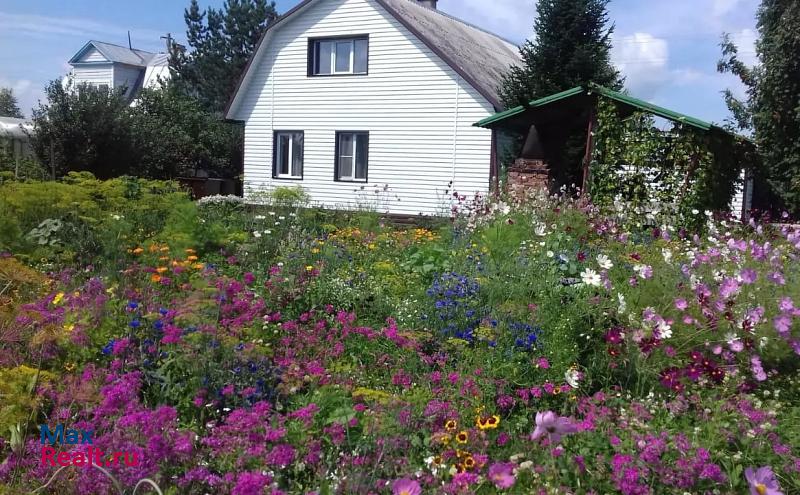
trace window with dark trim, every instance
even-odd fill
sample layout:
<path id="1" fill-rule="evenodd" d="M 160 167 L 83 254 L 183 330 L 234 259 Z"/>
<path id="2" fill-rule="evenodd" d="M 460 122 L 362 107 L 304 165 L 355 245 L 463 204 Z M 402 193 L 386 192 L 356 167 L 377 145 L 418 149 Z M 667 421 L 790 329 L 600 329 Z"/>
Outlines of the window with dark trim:
<path id="1" fill-rule="evenodd" d="M 358 36 L 356 37 L 338 37 L 309 40 L 309 76 L 360 75 L 368 74 L 368 60 L 369 42 L 367 36 Z"/>
<path id="2" fill-rule="evenodd" d="M 292 179 L 299 180 L 303 178 L 304 138 L 304 131 L 275 131 L 274 135 L 273 152 L 273 178 L 280 179 Z"/>
<path id="3" fill-rule="evenodd" d="M 341 131 L 336 133 L 336 138 L 335 179 L 339 181 L 366 182 L 368 178 L 368 162 L 369 140 L 369 133 L 365 131 Z"/>

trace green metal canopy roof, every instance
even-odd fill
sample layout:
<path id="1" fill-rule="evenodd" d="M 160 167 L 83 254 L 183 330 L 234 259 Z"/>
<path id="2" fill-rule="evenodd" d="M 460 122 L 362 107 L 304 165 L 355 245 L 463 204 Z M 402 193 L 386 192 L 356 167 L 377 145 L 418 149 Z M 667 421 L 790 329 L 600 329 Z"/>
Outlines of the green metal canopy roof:
<path id="1" fill-rule="evenodd" d="M 472 125 L 488 128 L 500 128 L 512 123 L 515 117 L 523 117 L 523 114 L 539 109 L 543 110 L 560 102 L 564 104 L 577 99 L 584 100 L 594 94 L 600 95 L 615 101 L 632 112 L 638 110 L 643 111 L 677 122 L 689 125 L 705 131 L 717 130 L 728 134 L 735 135 L 721 127 L 644 101 L 590 82 L 586 85 L 574 88 L 533 101 L 524 106 L 519 106 L 493 115 Z"/>

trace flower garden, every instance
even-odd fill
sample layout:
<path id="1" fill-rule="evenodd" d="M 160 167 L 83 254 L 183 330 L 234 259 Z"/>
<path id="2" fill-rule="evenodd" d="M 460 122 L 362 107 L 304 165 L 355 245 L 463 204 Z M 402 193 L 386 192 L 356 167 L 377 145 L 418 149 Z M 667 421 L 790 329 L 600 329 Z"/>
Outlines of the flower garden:
<path id="1" fill-rule="evenodd" d="M 172 184 L 125 179 L 102 182 L 75 173 L 61 183 L 0 183 L 0 493 L 83 494 L 468 494 L 800 494 L 800 229 L 777 225 L 742 224 L 694 210 L 691 223 L 658 208 L 598 207 L 570 200 L 534 197 L 522 204 L 459 200 L 451 220 L 399 227 L 372 213 L 337 213 L 306 208 L 300 190 L 279 190 L 256 205 L 223 196 L 192 202 Z M 51 443 L 41 425 L 91 432 L 90 441 Z M 119 462 L 94 464 L 89 450 L 124 453 Z M 42 458 L 45 446 L 60 452 L 55 461 Z"/>

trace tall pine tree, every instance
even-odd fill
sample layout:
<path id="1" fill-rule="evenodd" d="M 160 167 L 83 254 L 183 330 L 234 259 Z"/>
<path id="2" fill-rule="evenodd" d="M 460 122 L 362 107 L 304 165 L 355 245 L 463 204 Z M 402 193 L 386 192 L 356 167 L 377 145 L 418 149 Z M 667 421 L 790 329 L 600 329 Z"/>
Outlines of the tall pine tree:
<path id="1" fill-rule="evenodd" d="M 191 5 L 184 11 L 189 49 L 178 45 L 172 46 L 170 65 L 175 83 L 184 92 L 197 98 L 206 110 L 219 113 L 223 111 L 238 82 L 239 78 L 265 29 L 277 16 L 274 2 L 266 0 L 226 0 L 221 9 L 210 8 L 201 10 L 196 0 L 191 0 Z"/>
<path id="2" fill-rule="evenodd" d="M 523 62 L 522 66 L 513 67 L 504 79 L 501 91 L 502 102 L 509 108 L 589 82 L 593 82 L 614 89 L 622 88 L 623 81 L 610 59 L 611 45 L 610 39 L 614 27 L 610 25 L 607 7 L 609 0 L 539 0 L 534 28 L 534 39 L 526 41 L 519 50 Z"/>
<path id="3" fill-rule="evenodd" d="M 760 36 L 756 48 L 760 64 L 755 67 L 749 67 L 738 58 L 738 49 L 726 35 L 722 44 L 723 58 L 718 65 L 719 72 L 729 72 L 739 77 L 748 89 L 748 97 L 746 101 L 737 100 L 730 91 L 725 92 L 726 101 L 733 115 L 735 126 L 743 130 L 753 130 L 763 163 L 756 171 L 770 186 L 771 191 L 781 199 L 784 206 L 796 215 L 800 215 L 800 3 L 796 0 L 762 0 L 757 16 L 757 26 Z"/>

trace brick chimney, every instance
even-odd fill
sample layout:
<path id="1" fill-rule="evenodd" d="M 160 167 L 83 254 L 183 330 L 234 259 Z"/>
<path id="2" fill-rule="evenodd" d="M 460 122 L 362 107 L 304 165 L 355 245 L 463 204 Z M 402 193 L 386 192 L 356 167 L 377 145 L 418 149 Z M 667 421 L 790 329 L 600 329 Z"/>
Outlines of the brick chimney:
<path id="1" fill-rule="evenodd" d="M 438 0 L 417 0 L 420 5 L 436 10 L 437 6 Z"/>

